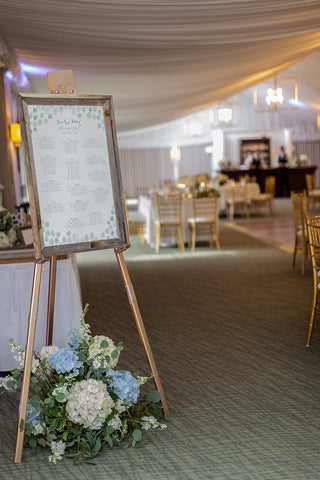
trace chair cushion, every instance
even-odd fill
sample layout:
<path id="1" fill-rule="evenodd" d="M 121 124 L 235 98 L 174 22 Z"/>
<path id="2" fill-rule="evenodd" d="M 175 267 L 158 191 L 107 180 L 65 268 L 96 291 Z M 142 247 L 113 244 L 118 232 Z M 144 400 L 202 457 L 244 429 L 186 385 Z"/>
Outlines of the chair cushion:
<path id="1" fill-rule="evenodd" d="M 209 217 L 191 217 L 187 219 L 187 222 L 190 223 L 194 224 L 195 223 L 214 223 L 214 221 Z"/>
<path id="2" fill-rule="evenodd" d="M 251 200 L 251 201 L 255 202 L 256 201 L 267 201 L 272 199 L 273 197 L 268 193 L 262 193 L 257 196 L 252 197 Z"/>

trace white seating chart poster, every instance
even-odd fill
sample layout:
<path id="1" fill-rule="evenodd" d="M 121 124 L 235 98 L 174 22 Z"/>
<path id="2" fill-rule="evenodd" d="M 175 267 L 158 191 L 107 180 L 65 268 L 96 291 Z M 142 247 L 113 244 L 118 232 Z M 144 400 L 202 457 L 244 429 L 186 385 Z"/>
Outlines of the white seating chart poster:
<path id="1" fill-rule="evenodd" d="M 55 98 L 54 104 L 27 104 L 25 112 L 28 134 L 28 141 L 31 145 L 33 163 L 31 171 L 35 177 L 32 181 L 37 195 L 36 204 L 39 210 L 41 221 L 41 244 L 43 249 L 76 244 L 85 244 L 104 241 L 112 241 L 121 237 L 117 220 L 114 193 L 115 184 L 110 166 L 109 152 L 114 152 L 114 144 L 110 147 L 106 133 L 105 111 L 102 105 L 56 103 L 59 99 Z"/>

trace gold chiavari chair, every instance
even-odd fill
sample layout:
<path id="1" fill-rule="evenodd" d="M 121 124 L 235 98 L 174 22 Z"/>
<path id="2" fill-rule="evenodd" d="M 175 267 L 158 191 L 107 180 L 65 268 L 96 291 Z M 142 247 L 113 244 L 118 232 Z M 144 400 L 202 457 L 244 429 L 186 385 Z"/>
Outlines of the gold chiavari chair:
<path id="1" fill-rule="evenodd" d="M 140 212 L 136 210 L 132 211 L 128 210 L 126 198 L 126 196 L 124 193 L 124 202 L 128 228 L 129 234 L 132 233 L 136 233 L 139 237 L 141 241 L 142 244 L 145 244 L 145 239 L 144 234 L 146 222 L 144 215 Z"/>
<path id="2" fill-rule="evenodd" d="M 215 241 L 217 249 L 220 249 L 220 245 L 218 231 L 218 196 L 208 196 L 210 197 L 192 198 L 192 204 L 193 216 L 187 219 L 188 227 L 188 246 L 193 250 L 195 250 L 196 238 L 197 230 L 209 233 L 209 238 L 210 246 L 213 247 L 213 241 Z"/>
<path id="3" fill-rule="evenodd" d="M 307 193 L 309 201 L 309 207 L 311 210 L 314 206 L 315 201 L 320 201 L 320 189 L 316 189 L 315 186 L 315 174 L 305 174 L 305 180 L 307 188 Z"/>
<path id="4" fill-rule="evenodd" d="M 177 238 L 177 242 L 182 251 L 185 250 L 182 233 L 181 224 L 181 199 L 180 195 L 174 194 L 163 196 L 164 195 L 155 194 L 155 199 L 157 218 L 155 222 L 156 230 L 156 245 L 155 249 L 156 253 L 159 253 L 160 247 L 160 241 L 161 237 L 167 235 L 171 236 L 175 234 Z"/>
<path id="5" fill-rule="evenodd" d="M 292 268 L 295 268 L 296 257 L 297 251 L 302 252 L 303 257 L 302 260 L 302 273 L 305 274 L 305 264 L 309 249 L 308 235 L 306 223 L 306 214 L 308 213 L 308 209 L 306 192 L 305 190 L 302 192 L 291 192 L 291 199 L 293 212 L 295 231 L 295 240 L 293 256 L 292 261 Z"/>
<path id="6" fill-rule="evenodd" d="M 245 214 L 248 219 L 249 217 L 248 203 L 247 196 L 247 184 L 242 185 L 240 184 L 232 184 L 231 189 L 230 196 L 226 200 L 227 218 L 231 221 L 233 221 L 235 209 L 238 208 L 241 210 L 241 215 Z"/>
<path id="7" fill-rule="evenodd" d="M 265 206 L 266 215 L 267 214 L 271 215 L 275 211 L 274 204 L 275 193 L 276 181 L 276 176 L 268 176 L 265 180 L 265 192 L 251 198 L 251 203 L 253 207 Z"/>
<path id="8" fill-rule="evenodd" d="M 310 347 L 310 342 L 314 323 L 315 315 L 320 313 L 319 290 L 320 292 L 320 216 L 310 217 L 306 213 L 306 219 L 309 243 L 312 265 L 312 294 L 310 310 L 309 324 L 308 329 L 307 340 L 306 345 Z"/>

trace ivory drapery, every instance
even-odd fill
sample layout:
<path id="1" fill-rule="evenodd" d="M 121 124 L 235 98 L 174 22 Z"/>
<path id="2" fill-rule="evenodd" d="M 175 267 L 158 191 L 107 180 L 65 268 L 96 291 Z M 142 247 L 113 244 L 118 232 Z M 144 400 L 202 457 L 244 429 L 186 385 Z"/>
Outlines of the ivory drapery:
<path id="1" fill-rule="evenodd" d="M 8 47 L 8 52 L 13 52 L 21 62 L 53 70 L 73 69 L 79 93 L 94 93 L 113 94 L 116 112 L 117 128 L 122 132 L 163 123 L 175 119 L 235 94 L 303 59 L 320 47 L 320 5 L 318 0 L 265 0 L 261 3 L 254 0 L 140 0 L 94 1 L 72 0 L 67 2 L 59 0 L 0 0 L 0 32 Z M 40 93 L 49 92 L 45 74 L 28 74 L 32 92 Z"/>

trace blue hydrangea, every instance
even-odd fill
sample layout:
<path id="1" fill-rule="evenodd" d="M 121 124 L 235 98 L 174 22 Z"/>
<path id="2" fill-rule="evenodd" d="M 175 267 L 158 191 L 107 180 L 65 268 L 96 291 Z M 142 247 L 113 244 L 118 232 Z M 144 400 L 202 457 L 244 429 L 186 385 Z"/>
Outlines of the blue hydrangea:
<path id="1" fill-rule="evenodd" d="M 78 329 L 73 329 L 68 332 L 69 341 L 69 345 L 71 346 L 72 350 L 77 350 L 79 347 L 80 343 L 82 339 L 80 330 Z"/>
<path id="2" fill-rule="evenodd" d="M 48 358 L 48 362 L 52 368 L 56 370 L 57 373 L 69 373 L 71 377 L 76 377 L 79 373 L 79 369 L 83 364 L 78 358 L 78 357 L 74 351 L 66 349 L 61 349 L 55 352 Z"/>
<path id="3" fill-rule="evenodd" d="M 114 392 L 128 407 L 136 403 L 139 395 L 139 386 L 137 381 L 132 375 L 129 371 L 123 372 L 116 371 L 112 369 L 108 369 L 106 373 L 107 377 L 112 377 L 109 381 L 109 386 L 112 392 Z"/>
<path id="4" fill-rule="evenodd" d="M 28 403 L 26 415 L 26 423 L 31 423 L 34 425 L 39 424 L 40 422 L 40 412 L 38 409 L 38 411 L 34 416 L 34 412 L 35 408 L 29 403 Z"/>

